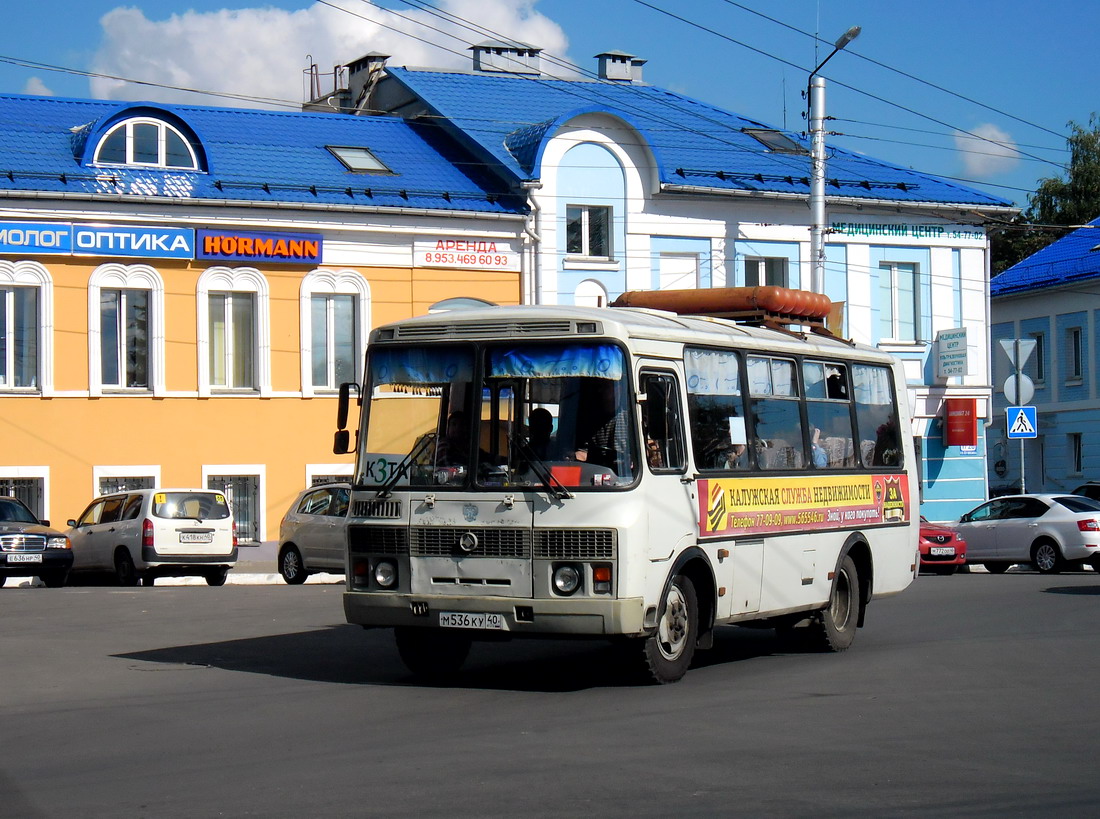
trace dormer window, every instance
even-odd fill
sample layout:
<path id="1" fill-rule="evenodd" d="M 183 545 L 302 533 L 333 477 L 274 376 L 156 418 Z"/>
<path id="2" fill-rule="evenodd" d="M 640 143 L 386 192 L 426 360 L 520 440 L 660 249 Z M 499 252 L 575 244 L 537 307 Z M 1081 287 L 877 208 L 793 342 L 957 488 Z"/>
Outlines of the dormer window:
<path id="1" fill-rule="evenodd" d="M 199 163 L 194 149 L 187 138 L 176 128 L 160 120 L 145 118 L 134 118 L 122 122 L 112 128 L 100 142 L 94 160 L 96 164 L 140 166 L 188 170 L 199 170 Z"/>

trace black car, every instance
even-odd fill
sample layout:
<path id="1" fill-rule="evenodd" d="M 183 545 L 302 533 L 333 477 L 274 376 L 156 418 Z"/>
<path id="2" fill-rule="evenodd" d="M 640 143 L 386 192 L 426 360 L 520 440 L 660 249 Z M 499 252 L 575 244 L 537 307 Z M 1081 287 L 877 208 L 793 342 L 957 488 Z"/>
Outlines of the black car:
<path id="1" fill-rule="evenodd" d="M 8 577 L 24 577 L 37 576 L 49 587 L 63 587 L 73 562 L 73 555 L 69 539 L 63 534 L 48 527 L 48 521 L 41 521 L 18 499 L 10 497 L 0 497 L 0 586 L 4 585 Z"/>
<path id="2" fill-rule="evenodd" d="M 1100 501 L 1100 482 L 1096 481 L 1090 481 L 1072 490 L 1072 494 L 1079 495 Z"/>

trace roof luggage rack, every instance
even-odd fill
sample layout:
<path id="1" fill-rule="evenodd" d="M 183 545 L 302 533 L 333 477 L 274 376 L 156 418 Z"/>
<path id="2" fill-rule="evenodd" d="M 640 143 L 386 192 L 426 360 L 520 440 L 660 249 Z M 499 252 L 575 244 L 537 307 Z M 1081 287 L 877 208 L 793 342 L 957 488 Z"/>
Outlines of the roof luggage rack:
<path id="1" fill-rule="evenodd" d="M 723 318 L 791 333 L 790 325 L 806 327 L 813 333 L 835 338 L 835 334 L 827 327 L 826 322 L 834 307 L 828 296 L 801 290 L 771 286 L 758 286 L 649 291 L 628 291 L 621 294 L 610 306 L 642 308 L 662 310 L 680 315 Z"/>

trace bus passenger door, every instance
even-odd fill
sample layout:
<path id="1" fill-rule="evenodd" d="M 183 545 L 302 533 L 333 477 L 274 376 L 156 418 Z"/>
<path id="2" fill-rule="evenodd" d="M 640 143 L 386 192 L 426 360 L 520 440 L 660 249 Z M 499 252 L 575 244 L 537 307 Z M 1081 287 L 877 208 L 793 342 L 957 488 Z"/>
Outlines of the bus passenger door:
<path id="1" fill-rule="evenodd" d="M 688 477 L 683 413 L 677 377 L 670 371 L 641 370 L 638 387 L 646 399 L 641 403 L 643 443 L 646 465 L 642 487 L 648 512 L 649 534 L 649 557 L 652 562 L 663 562 L 695 540 L 696 519 L 698 504 L 695 481 Z"/>

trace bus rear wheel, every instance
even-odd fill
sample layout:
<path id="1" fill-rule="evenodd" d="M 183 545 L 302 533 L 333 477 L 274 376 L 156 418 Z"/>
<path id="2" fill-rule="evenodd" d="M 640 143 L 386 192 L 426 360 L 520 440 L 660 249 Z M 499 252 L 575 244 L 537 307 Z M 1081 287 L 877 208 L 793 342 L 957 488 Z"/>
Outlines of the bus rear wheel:
<path id="1" fill-rule="evenodd" d="M 821 651 L 836 652 L 845 650 L 851 646 L 854 640 L 861 606 L 858 571 L 854 562 L 850 556 L 846 555 L 840 564 L 834 583 L 828 606 L 817 614 L 811 622 L 808 635 L 814 647 Z"/>
<path id="2" fill-rule="evenodd" d="M 460 670 L 468 655 L 472 642 L 469 636 L 429 628 L 395 627 L 395 639 L 399 655 L 409 671 L 418 676 L 438 679 L 452 676 Z"/>
<path id="3" fill-rule="evenodd" d="M 643 641 L 643 655 L 652 681 L 661 684 L 676 682 L 685 675 L 692 661 L 699 633 L 699 622 L 697 596 L 692 581 L 684 575 L 676 575 L 669 586 L 662 604 L 656 631 Z"/>

